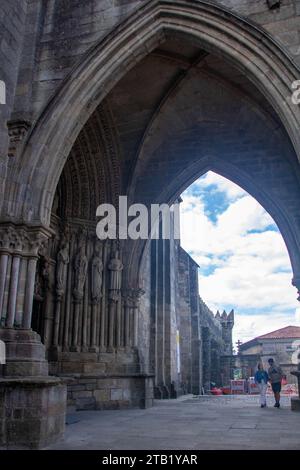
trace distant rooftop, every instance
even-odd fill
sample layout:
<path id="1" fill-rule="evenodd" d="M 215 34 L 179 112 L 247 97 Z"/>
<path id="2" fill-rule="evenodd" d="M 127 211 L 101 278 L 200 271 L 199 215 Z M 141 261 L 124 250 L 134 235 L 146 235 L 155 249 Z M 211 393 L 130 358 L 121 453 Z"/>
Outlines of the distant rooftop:
<path id="1" fill-rule="evenodd" d="M 246 342 L 241 344 L 239 349 L 242 351 L 252 346 L 256 345 L 261 341 L 259 340 L 268 339 L 275 339 L 273 340 L 279 339 L 300 338 L 300 327 L 296 326 L 288 326 L 283 328 L 282 328 L 263 335 L 254 338 Z"/>
<path id="2" fill-rule="evenodd" d="M 257 339 L 275 339 L 294 338 L 300 338 L 300 327 L 296 326 L 288 326 L 283 328 L 282 328 L 258 337 Z"/>

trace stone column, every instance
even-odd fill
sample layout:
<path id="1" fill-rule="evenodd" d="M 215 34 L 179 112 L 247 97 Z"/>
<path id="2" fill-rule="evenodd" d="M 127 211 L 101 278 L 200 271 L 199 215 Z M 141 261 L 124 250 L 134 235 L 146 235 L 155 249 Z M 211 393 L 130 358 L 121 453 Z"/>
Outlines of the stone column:
<path id="1" fill-rule="evenodd" d="M 115 328 L 115 319 L 116 313 L 117 301 L 113 299 L 109 299 L 109 329 L 108 348 L 108 352 L 113 352 L 115 344 L 114 338 Z"/>
<path id="2" fill-rule="evenodd" d="M 37 258 L 39 250 L 52 234 L 49 230 L 43 227 L 29 227 L 23 224 L 4 223 L 0 225 L 0 254 L 1 258 L 0 269 L 0 296 L 3 328 L 0 329 L 0 339 L 6 343 L 6 352 L 7 360 L 2 372 L 6 376 L 23 376 L 48 375 L 48 366 L 45 360 L 45 351 L 39 336 L 31 330 L 31 321 Z M 24 269 L 21 275 L 21 262 Z"/>
<path id="3" fill-rule="evenodd" d="M 221 374 L 220 360 L 221 356 L 221 347 L 219 343 L 216 339 L 213 338 L 211 342 L 211 381 L 215 383 L 216 383 L 217 387 L 222 385 Z"/>
<path id="4" fill-rule="evenodd" d="M 74 318 L 73 329 L 72 346 L 71 351 L 76 352 L 80 351 L 81 347 L 79 336 L 79 321 L 80 311 L 82 303 L 84 296 L 84 287 L 86 279 L 87 270 L 88 262 L 86 252 L 85 242 L 82 234 L 78 244 L 78 250 L 74 262 L 74 274 L 75 280 L 73 293 L 74 301 Z"/>
<path id="5" fill-rule="evenodd" d="M 47 258 L 46 258 L 43 270 L 43 275 L 42 275 L 44 283 L 45 295 L 45 315 L 43 337 L 43 341 L 47 350 L 51 346 L 51 342 L 52 338 L 51 334 L 52 332 L 53 319 L 53 315 L 51 311 L 52 293 L 54 290 L 55 281 L 54 283 L 54 263 Z"/>
<path id="6" fill-rule="evenodd" d="M 59 334 L 61 314 L 61 309 L 63 300 L 65 295 L 67 276 L 67 269 L 69 262 L 69 241 L 65 235 L 61 241 L 60 249 L 57 256 L 56 275 L 56 308 L 54 320 L 53 335 L 53 344 L 54 348 L 58 348 L 59 342 Z"/>
<path id="7" fill-rule="evenodd" d="M 191 357 L 191 379 L 190 377 L 191 385 L 191 390 L 193 394 L 198 395 L 202 393 L 203 379 L 203 363 L 202 365 L 203 357 L 202 351 L 203 353 L 202 343 L 200 322 L 198 309 L 191 310 Z"/>
<path id="8" fill-rule="evenodd" d="M 208 327 L 202 327 L 202 335 L 203 357 L 203 384 L 206 391 L 211 389 L 211 384 L 210 386 L 211 379 L 211 336 L 210 331 Z"/>
<path id="9" fill-rule="evenodd" d="M 117 349 L 120 349 L 122 346 L 122 329 L 123 331 L 122 316 L 123 311 L 122 308 L 122 302 L 121 293 L 117 304 L 116 321 L 116 345 Z"/>
<path id="10" fill-rule="evenodd" d="M 0 312 L 2 312 L 3 302 L 4 301 L 5 285 L 7 271 L 8 259 L 8 255 L 5 251 L 0 254 Z"/>
<path id="11" fill-rule="evenodd" d="M 61 312 L 61 306 L 63 298 L 61 295 L 58 295 L 57 298 L 55 314 L 54 322 L 53 337 L 53 345 L 54 347 L 58 347 L 59 335 L 59 331 Z"/>
<path id="12" fill-rule="evenodd" d="M 132 289 L 131 293 L 132 303 L 132 307 L 133 313 L 132 311 L 133 317 L 133 338 L 132 345 L 135 349 L 136 348 L 138 347 L 138 330 L 139 312 L 139 308 L 140 300 L 144 292 L 142 289 L 138 288 L 139 289 Z"/>
<path id="13" fill-rule="evenodd" d="M 18 283 L 19 279 L 20 261 L 20 254 L 16 254 L 12 256 L 12 266 L 10 276 L 10 285 L 8 297 L 8 308 L 6 322 L 6 328 L 13 328 L 15 319 L 17 303 Z"/>
<path id="14" fill-rule="evenodd" d="M 91 330 L 91 337 L 90 352 L 97 352 L 99 349 L 97 343 L 97 333 L 100 329 L 99 320 L 100 320 L 99 315 L 100 304 L 102 296 L 103 274 L 103 266 L 102 255 L 103 249 L 101 242 L 96 242 L 94 251 L 94 255 L 91 264 L 91 293 L 92 307 Z"/>
<path id="15" fill-rule="evenodd" d="M 138 345 L 138 319 L 140 299 L 144 292 L 141 288 L 127 288 L 122 291 L 124 307 L 125 317 L 125 335 L 124 333 L 125 341 L 125 348 L 128 349 L 134 348 L 137 349 Z"/>
<path id="16" fill-rule="evenodd" d="M 99 305 L 95 300 L 92 304 L 92 310 L 91 329 L 91 339 L 90 352 L 96 352 L 98 351 L 97 342 L 97 329 L 98 315 L 98 311 Z"/>
<path id="17" fill-rule="evenodd" d="M 73 329 L 72 342 L 72 346 L 70 350 L 73 352 L 78 352 L 80 348 L 79 347 L 79 339 L 78 335 L 79 329 L 79 317 L 81 304 L 81 300 L 77 298 L 77 299 L 74 300 L 74 306 L 75 304 L 74 311 L 74 318 Z"/>
<path id="18" fill-rule="evenodd" d="M 70 330 L 72 330 L 71 320 L 72 306 L 72 263 L 69 263 L 67 270 L 66 279 L 67 277 L 66 286 L 66 298 L 64 324 L 63 338 L 62 343 L 63 341 L 63 349 L 65 352 L 69 352 L 72 340 L 70 333 Z M 67 239 L 69 240 L 69 257 L 71 257 L 74 251 L 75 237 L 74 231 L 69 231 L 69 227 L 67 227 L 67 231 L 68 235 Z"/>
<path id="19" fill-rule="evenodd" d="M 124 337 L 124 345 L 126 349 L 130 349 L 130 314 L 131 306 L 130 297 L 128 292 L 125 288 L 122 293 L 123 297 L 124 309 Z"/>
<path id="20" fill-rule="evenodd" d="M 100 323 L 99 340 L 100 344 L 99 351 L 102 352 L 106 352 L 107 348 L 107 341 L 106 332 L 108 319 L 107 310 L 107 294 L 105 286 L 107 285 L 107 271 L 103 268 L 103 287 L 101 303 L 100 308 Z M 106 266 L 109 254 L 109 240 L 106 240 L 103 247 L 103 266 Z"/>
<path id="21" fill-rule="evenodd" d="M 6 348 L 6 363 L 2 368 L 0 380 L 0 446 L 40 447 L 62 436 L 64 431 L 65 423 L 66 399 L 66 386 L 60 379 L 48 376 L 48 364 L 45 358 L 45 349 L 38 334 L 31 330 L 31 321 L 37 259 L 40 248 L 52 234 L 50 230 L 43 227 L 27 226 L 23 224 L 3 223 L 0 227 L 0 296 L 3 327 L 0 328 L 0 340 L 4 341 Z"/>
<path id="22" fill-rule="evenodd" d="M 30 329 L 31 327 L 32 312 L 33 302 L 34 287 L 36 271 L 37 261 L 37 257 L 28 259 L 27 276 L 26 282 L 25 299 L 24 311 L 23 322 L 23 329 Z"/>
<path id="23" fill-rule="evenodd" d="M 122 262 L 120 258 L 119 250 L 115 246 L 112 251 L 110 261 L 108 265 L 108 269 L 110 273 L 108 299 L 109 297 L 109 332 L 108 351 L 113 352 L 115 344 L 115 328 L 117 308 L 117 304 L 120 300 L 120 296 L 122 283 L 122 272 L 124 267 Z"/>

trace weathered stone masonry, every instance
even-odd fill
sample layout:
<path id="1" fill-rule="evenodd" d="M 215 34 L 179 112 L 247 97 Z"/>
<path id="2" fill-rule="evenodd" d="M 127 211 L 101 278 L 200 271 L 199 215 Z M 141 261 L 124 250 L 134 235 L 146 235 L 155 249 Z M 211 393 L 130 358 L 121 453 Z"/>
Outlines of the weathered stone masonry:
<path id="1" fill-rule="evenodd" d="M 297 0 L 266 1 L 226 0 L 211 1 L 163 0 L 134 1 L 108 0 L 2 0 L 0 15 L 0 77 L 7 85 L 7 105 L 0 105 L 0 337 L 7 346 L 7 363 L 0 374 L 0 445 L 42 446 L 62 434 L 68 386 L 68 403 L 78 409 L 151 405 L 153 397 L 174 397 L 189 391 L 199 393 L 213 382 L 227 384 L 230 372 L 232 314 L 215 318 L 199 297 L 196 265 L 174 240 L 149 242 L 139 241 L 99 242 L 95 235 L 97 205 L 103 202 L 117 203 L 119 195 L 128 195 L 130 202 L 172 204 L 192 181 L 210 169 L 237 183 L 257 199 L 275 220 L 287 245 L 293 270 L 293 284 L 300 291 L 300 224 L 299 209 L 300 107 L 291 103 L 291 83 L 300 79 L 300 6 Z M 35 411 L 29 405 L 37 402 Z"/>

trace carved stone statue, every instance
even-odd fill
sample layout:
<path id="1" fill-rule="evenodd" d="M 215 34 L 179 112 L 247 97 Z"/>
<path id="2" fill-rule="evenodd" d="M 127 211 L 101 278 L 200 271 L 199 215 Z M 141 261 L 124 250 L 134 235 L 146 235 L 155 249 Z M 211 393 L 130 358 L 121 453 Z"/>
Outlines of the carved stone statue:
<path id="1" fill-rule="evenodd" d="M 50 262 L 48 257 L 41 254 L 37 263 L 34 292 L 34 298 L 39 302 L 43 301 L 46 295 L 47 291 L 50 287 Z"/>
<path id="2" fill-rule="evenodd" d="M 119 252 L 117 249 L 112 256 L 109 263 L 108 268 L 110 271 L 110 280 L 109 295 L 110 299 L 115 300 L 119 299 L 118 298 L 121 287 L 122 277 L 122 271 L 124 266 L 119 258 Z"/>
<path id="3" fill-rule="evenodd" d="M 87 270 L 88 262 L 85 252 L 85 246 L 81 245 L 79 249 L 75 258 L 74 268 L 75 272 L 74 294 L 74 296 L 77 300 L 81 300 L 83 296 Z"/>
<path id="4" fill-rule="evenodd" d="M 61 245 L 61 248 L 58 253 L 57 258 L 56 284 L 57 295 L 60 296 L 64 295 L 67 272 L 67 266 L 69 263 L 69 244 L 64 240 Z"/>
<path id="5" fill-rule="evenodd" d="M 41 277 L 39 273 L 40 272 L 37 272 L 35 277 L 34 294 L 34 299 L 40 301 L 41 301 L 44 299 L 42 286 L 41 281 Z"/>
<path id="6" fill-rule="evenodd" d="M 91 291 L 92 299 L 93 303 L 99 303 L 100 300 L 102 295 L 103 270 L 103 263 L 101 258 L 100 249 L 98 245 L 95 249 L 95 253 L 92 261 L 91 278 Z"/>
<path id="7" fill-rule="evenodd" d="M 42 276 L 44 283 L 45 290 L 46 289 L 48 289 L 50 285 L 50 262 L 48 257 L 45 257 L 44 260 L 42 271 Z"/>

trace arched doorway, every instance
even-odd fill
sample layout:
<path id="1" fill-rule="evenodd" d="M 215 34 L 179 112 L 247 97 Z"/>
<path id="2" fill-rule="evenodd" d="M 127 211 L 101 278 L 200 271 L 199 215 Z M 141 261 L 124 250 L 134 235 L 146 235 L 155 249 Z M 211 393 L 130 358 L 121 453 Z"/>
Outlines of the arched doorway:
<path id="1" fill-rule="evenodd" d="M 261 335 L 272 332 L 275 338 L 281 330 L 286 336 L 290 325 L 298 325 L 298 303 L 294 295 L 294 290 L 289 281 L 291 277 L 291 267 L 286 247 L 278 228 L 270 216 L 249 194 L 230 181 L 212 172 L 208 172 L 192 184 L 182 195 L 182 201 L 180 205 L 181 231 L 181 246 L 199 266 L 199 293 L 211 311 L 210 318 L 214 323 L 214 318 L 222 322 L 222 312 L 234 310 L 233 328 L 226 330 L 232 338 L 231 354 L 235 349 L 232 365 L 237 368 L 235 376 L 245 379 L 253 377 L 262 351 L 259 346 L 255 347 Z M 283 364 L 290 384 L 295 382 L 290 372 L 294 368 L 290 346 L 284 347 L 273 339 L 272 347 L 264 349 L 264 367 L 268 368 L 267 360 L 272 352 L 277 363 Z M 212 328 L 210 337 L 206 329 L 203 336 L 208 344 L 205 348 L 212 353 L 205 355 L 204 359 L 210 366 L 210 374 L 205 369 L 205 375 L 211 378 L 211 382 L 220 383 L 217 372 L 219 368 L 219 359 L 216 353 L 216 334 Z M 205 328 L 207 321 L 204 313 L 202 323 Z M 182 343 L 182 348 L 189 346 Z M 229 377 L 233 379 L 233 372 Z"/>
<path id="2" fill-rule="evenodd" d="M 74 304 L 74 284 L 76 280 L 76 270 L 71 260 L 75 262 L 82 237 L 88 262 L 93 263 L 96 245 L 95 214 L 97 205 L 103 202 L 111 202 L 117 206 L 119 194 L 128 194 L 130 202 L 144 203 L 148 207 L 153 203 L 172 203 L 193 180 L 210 169 L 233 180 L 255 197 L 270 213 L 279 226 L 287 245 L 294 268 L 298 267 L 297 234 L 287 219 L 295 218 L 296 207 L 288 204 L 292 194 L 296 200 L 298 193 L 298 178 L 297 159 L 285 130 L 266 100 L 247 78 L 222 59 L 199 48 L 195 44 L 169 37 L 119 81 L 83 127 L 68 158 L 57 190 L 56 201 L 57 213 L 52 215 L 52 228 L 57 234 L 56 245 L 50 249 L 54 267 L 63 237 L 70 237 L 69 258 L 66 297 L 61 306 L 54 293 L 52 319 L 54 332 L 49 333 L 50 360 L 53 373 L 97 371 L 111 373 L 116 369 L 123 372 L 128 366 L 133 373 L 153 372 L 153 365 L 149 362 L 151 346 L 149 315 L 149 305 L 159 301 L 165 310 L 172 294 L 171 278 L 172 266 L 171 251 L 167 241 L 163 246 L 152 247 L 167 268 L 155 274 L 155 287 L 150 285 L 149 270 L 158 268 L 150 265 L 150 244 L 144 241 L 121 240 L 118 249 L 123 266 L 121 290 L 115 305 L 110 297 L 110 271 L 108 267 L 111 255 L 117 250 L 113 243 L 102 246 L 103 282 L 103 294 L 96 307 L 92 305 L 91 291 L 92 281 L 89 271 L 85 271 L 85 286 L 78 309 Z M 161 396 L 172 396 L 172 365 L 168 372 L 161 370 L 161 382 L 167 381 L 166 391 Z M 118 353 L 112 366 L 105 362 L 97 353 L 114 353 L 125 348 L 136 352 Z M 175 333 L 165 314 L 161 325 L 173 338 Z M 289 191 L 277 190 L 283 171 Z M 161 299 L 153 298 L 153 290 L 158 291 L 157 281 L 163 283 Z M 172 354 L 171 349 L 167 352 L 163 345 L 164 357 Z M 96 402 L 93 395 L 87 407 Z M 72 357 L 79 354 L 77 363 Z"/>
<path id="3" fill-rule="evenodd" d="M 299 182 L 299 108 L 292 105 L 290 98 L 290 84 L 298 77 L 295 66 L 278 46 L 262 31 L 221 8 L 203 2 L 173 1 L 153 1 L 142 7 L 87 54 L 46 107 L 26 141 L 23 152 L 11 166 L 6 180 L 5 197 L 2 204 L 3 218 L 9 213 L 9 224 L 4 226 L 8 236 L 9 262 L 4 260 L 5 278 L 22 279 L 18 293 L 15 285 L 6 297 L 4 283 L 1 294 L 6 303 L 2 320 L 7 327 L 19 326 L 30 329 L 36 265 L 39 245 L 32 251 L 36 238 L 51 239 L 43 254 L 50 264 L 50 285 L 45 343 L 49 348 L 50 365 L 54 373 L 106 374 L 109 378 L 94 379 L 93 388 L 70 397 L 81 400 L 82 406 L 120 406 L 148 402 L 147 382 L 151 371 L 149 359 L 150 339 L 149 313 L 151 302 L 149 243 L 143 241 L 111 243 L 98 254 L 95 232 L 95 209 L 102 201 L 117 204 L 119 194 L 127 194 L 130 201 L 145 204 L 174 202 L 191 181 L 211 169 L 237 182 L 258 200 L 274 218 L 285 240 L 293 267 L 294 283 L 298 288 L 300 275 L 300 249 L 298 203 L 300 195 Z M 35 241 L 25 236 L 28 247 L 20 269 L 18 240 L 11 243 L 12 232 L 22 223 L 22 234 L 29 231 Z M 94 291 L 93 279 L 99 279 L 101 269 L 107 273 L 101 280 L 102 293 Z M 10 295 L 16 304 L 6 301 Z M 17 313 L 15 306 L 18 301 L 21 306 Z M 163 306 L 169 298 L 163 295 Z"/>

